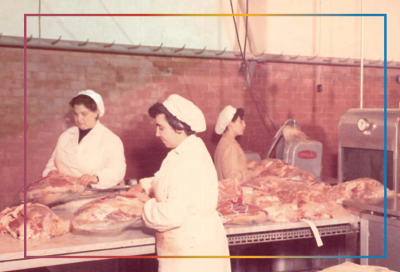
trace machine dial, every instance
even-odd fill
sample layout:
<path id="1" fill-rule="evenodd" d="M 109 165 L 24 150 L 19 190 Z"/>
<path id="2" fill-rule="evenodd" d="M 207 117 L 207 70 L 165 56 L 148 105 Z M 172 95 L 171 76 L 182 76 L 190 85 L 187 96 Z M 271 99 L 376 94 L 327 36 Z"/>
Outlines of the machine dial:
<path id="1" fill-rule="evenodd" d="M 364 131 L 370 128 L 370 124 L 367 119 L 363 118 L 362 118 L 358 120 L 357 125 L 357 126 L 360 131 Z"/>

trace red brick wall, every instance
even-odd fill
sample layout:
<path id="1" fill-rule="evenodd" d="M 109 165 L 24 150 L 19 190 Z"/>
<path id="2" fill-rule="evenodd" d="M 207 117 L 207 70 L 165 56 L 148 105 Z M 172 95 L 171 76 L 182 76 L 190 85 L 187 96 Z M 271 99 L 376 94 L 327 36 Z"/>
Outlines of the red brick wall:
<path id="1" fill-rule="evenodd" d="M 151 175 L 158 169 L 167 152 L 166 148 L 155 136 L 155 127 L 147 113 L 148 107 L 157 101 L 163 101 L 169 94 L 177 93 L 191 100 L 203 110 L 207 121 L 207 131 L 199 135 L 205 142 L 212 155 L 220 138 L 213 132 L 216 119 L 221 109 L 228 104 L 246 109 L 247 130 L 240 140 L 243 149 L 256 151 L 263 155 L 268 148 L 276 132 L 264 114 L 260 117 L 257 108 L 263 113 L 262 109 L 251 99 L 257 92 L 245 90 L 243 77 L 238 74 L 240 61 L 141 56 L 42 50 L 27 50 L 27 172 L 28 182 L 39 177 L 56 144 L 59 135 L 73 124 L 67 103 L 81 89 L 93 89 L 101 94 L 105 102 L 106 114 L 100 121 L 122 138 L 124 143 L 127 162 L 127 178 L 139 178 Z M 255 87 L 265 104 L 268 113 L 278 129 L 289 118 L 294 117 L 300 122 L 303 131 L 311 138 L 323 142 L 323 175 L 335 177 L 337 169 L 337 128 L 340 116 L 350 108 L 359 107 L 359 67 L 321 66 L 321 82 L 324 88 L 322 93 L 316 93 L 318 65 L 275 63 L 257 64 L 254 81 Z M 0 118 L 2 126 L 0 133 L 0 192 L 0 209 L 16 201 L 15 194 L 23 185 L 23 108 L 23 49 L 0 47 Z M 365 96 L 364 107 L 383 107 L 383 68 L 365 68 Z M 395 76 L 400 73 L 400 69 L 388 69 L 388 107 L 398 107 L 399 96 L 399 86 L 395 81 Z"/>

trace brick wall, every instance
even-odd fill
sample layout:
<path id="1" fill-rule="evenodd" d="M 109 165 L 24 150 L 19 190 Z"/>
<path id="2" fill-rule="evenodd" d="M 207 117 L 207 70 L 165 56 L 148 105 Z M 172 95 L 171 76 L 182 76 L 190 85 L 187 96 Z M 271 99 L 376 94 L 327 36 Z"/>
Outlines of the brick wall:
<path id="1" fill-rule="evenodd" d="M 348 109 L 359 106 L 359 69 L 355 67 L 325 66 L 279 63 L 257 64 L 254 80 L 255 89 L 250 91 L 243 88 L 244 80 L 238 73 L 240 61 L 142 56 L 42 50 L 29 49 L 27 55 L 27 176 L 29 182 L 39 177 L 56 144 L 59 135 L 74 123 L 69 112 L 68 102 L 81 89 L 93 89 L 101 94 L 105 102 L 106 113 L 100 121 L 122 138 L 128 163 L 126 178 L 139 178 L 152 175 L 159 167 L 168 150 L 155 136 L 155 127 L 147 113 L 148 107 L 157 101 L 163 101 L 169 94 L 177 93 L 191 100 L 203 110 L 207 121 L 207 131 L 200 134 L 212 155 L 220 138 L 212 132 L 220 110 L 227 104 L 245 108 L 247 128 L 244 136 L 239 139 L 243 149 L 256 151 L 263 155 L 271 143 L 275 132 L 259 103 L 254 103 L 252 97 L 261 96 L 270 117 L 278 129 L 289 118 L 294 117 L 300 122 L 303 131 L 311 138 L 323 142 L 323 175 L 335 177 L 337 169 L 337 128 L 340 116 Z M 16 201 L 16 193 L 23 185 L 24 160 L 23 143 L 23 49 L 0 47 L 0 118 L 2 126 L 0 133 L 0 196 L 0 209 Z M 383 68 L 365 68 L 365 96 L 364 107 L 383 107 Z M 388 107 L 398 107 L 399 96 L 399 86 L 395 81 L 395 76 L 400 73 L 400 69 L 388 69 Z M 324 88 L 322 94 L 315 91 L 320 68 L 320 81 Z"/>

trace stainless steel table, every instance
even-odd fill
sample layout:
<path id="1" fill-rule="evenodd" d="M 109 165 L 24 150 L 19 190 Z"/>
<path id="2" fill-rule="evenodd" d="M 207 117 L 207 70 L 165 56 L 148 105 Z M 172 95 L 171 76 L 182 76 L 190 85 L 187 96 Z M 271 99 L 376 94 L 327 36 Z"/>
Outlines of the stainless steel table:
<path id="1" fill-rule="evenodd" d="M 28 241 L 27 246 L 27 256 L 41 256 L 60 255 L 73 257 L 80 256 L 130 256 L 152 254 L 156 253 L 155 246 L 155 240 L 153 232 L 143 226 L 142 228 L 131 228 L 124 231 L 116 236 L 82 235 L 71 233 L 58 237 L 43 241 Z M 299 239 L 313 238 L 313 234 L 306 222 L 284 223 L 278 223 L 268 222 L 263 224 L 248 226 L 225 226 L 230 245 L 252 244 L 270 242 Z M 23 241 L 15 239 L 6 233 L 0 236 L 0 271 L 14 270 L 63 264 L 100 260 L 100 258 L 64 258 L 24 259 L 23 249 L 24 245 Z M 357 223 L 359 219 L 356 216 L 351 218 L 336 219 L 313 221 L 317 227 L 321 236 L 339 235 L 358 232 L 358 227 L 354 227 L 350 226 L 349 222 Z M 71 217 L 70 215 L 57 211 L 56 213 L 65 218 Z"/>

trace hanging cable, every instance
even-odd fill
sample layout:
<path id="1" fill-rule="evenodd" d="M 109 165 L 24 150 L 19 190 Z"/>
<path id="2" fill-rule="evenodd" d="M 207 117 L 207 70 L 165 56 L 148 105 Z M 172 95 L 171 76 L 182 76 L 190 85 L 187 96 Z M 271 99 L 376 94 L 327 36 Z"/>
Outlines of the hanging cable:
<path id="1" fill-rule="evenodd" d="M 273 128 L 277 131 L 277 129 L 269 115 L 257 89 L 253 86 L 252 81 L 251 75 L 247 68 L 246 60 L 245 59 L 245 55 L 242 50 L 239 35 L 235 18 L 235 14 L 234 12 L 232 0 L 230 0 L 231 7 L 235 28 L 238 44 L 239 44 L 240 52 L 242 59 L 242 64 L 240 70 L 239 68 L 239 72 L 245 75 L 247 75 L 246 76 L 245 80 L 249 79 L 249 83 L 247 89 L 257 106 L 257 102 L 256 99 L 252 94 L 250 89 L 254 89 L 256 93 L 257 98 L 265 114 L 271 123 Z M 246 5 L 246 14 L 247 12 L 245 35 L 245 48 L 246 46 L 248 27 L 248 0 L 247 0 Z M 243 62 L 245 66 L 245 68 L 242 73 Z"/>
<path id="2" fill-rule="evenodd" d="M 246 15 L 245 30 L 245 39 L 244 43 L 243 58 L 240 69 L 239 68 L 239 73 L 246 74 L 247 69 L 246 52 L 247 41 L 248 27 L 248 0 L 246 0 L 246 11 L 247 17 Z"/>
<path id="3" fill-rule="evenodd" d="M 244 61 L 246 58 L 246 47 L 247 43 L 248 27 L 248 4 L 249 4 L 248 0 L 246 2 L 246 15 L 247 13 L 246 19 L 245 34 L 244 50 Z"/>
<path id="4" fill-rule="evenodd" d="M 239 45 L 240 53 L 243 60 L 243 54 L 240 42 L 240 40 L 237 27 L 235 16 L 232 16 L 234 23 L 237 39 Z M 232 0 L 230 0 L 231 9 L 232 11 L 232 15 L 234 15 L 234 12 Z"/>

